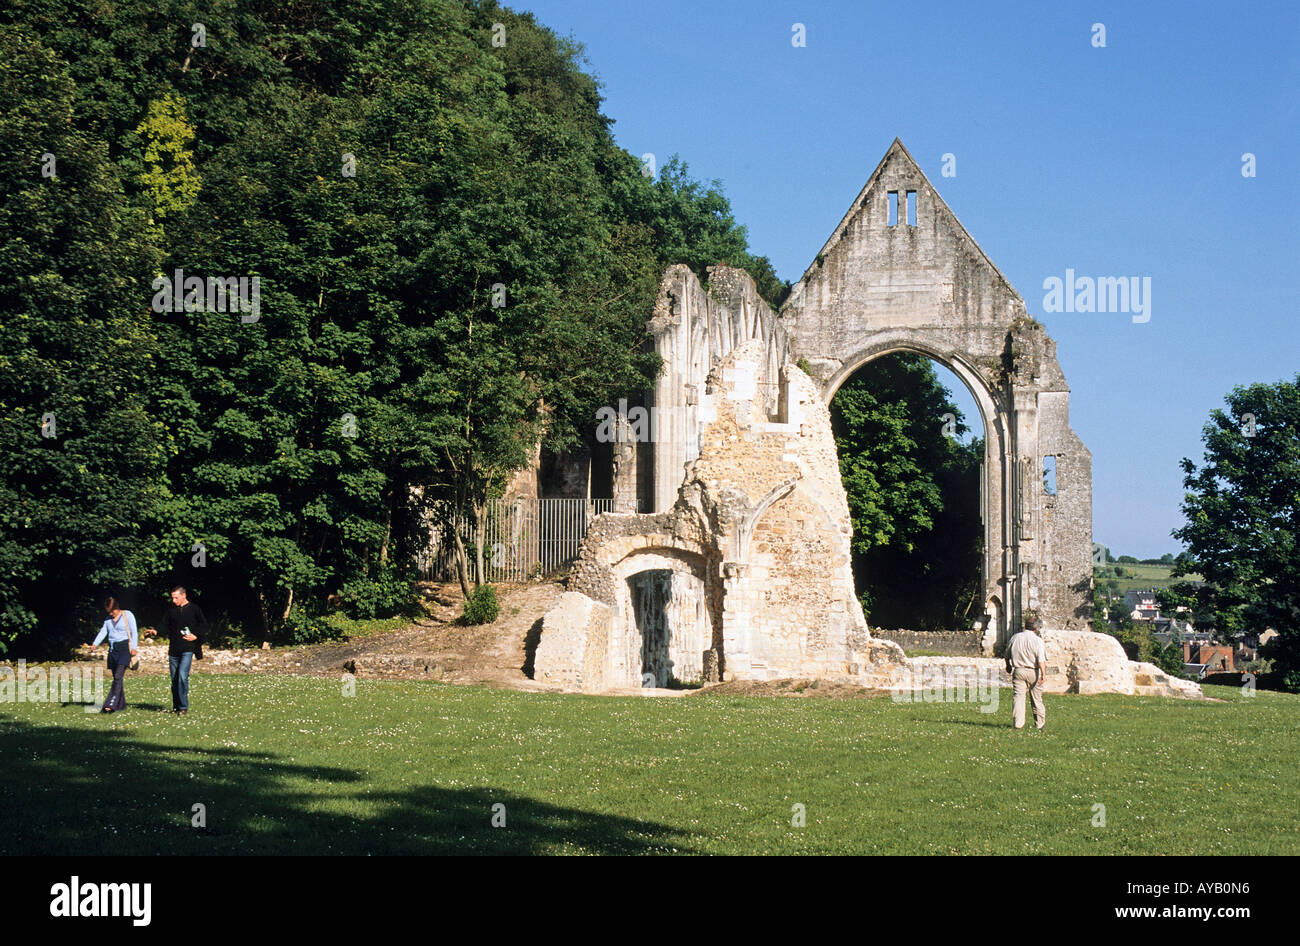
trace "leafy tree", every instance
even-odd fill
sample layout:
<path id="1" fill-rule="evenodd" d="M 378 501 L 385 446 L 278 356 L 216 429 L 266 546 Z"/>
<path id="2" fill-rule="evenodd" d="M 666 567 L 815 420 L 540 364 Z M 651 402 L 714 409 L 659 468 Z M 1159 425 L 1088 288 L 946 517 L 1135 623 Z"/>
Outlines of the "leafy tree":
<path id="1" fill-rule="evenodd" d="M 140 179 L 147 204 L 151 210 L 150 223 L 158 228 L 157 236 L 161 236 L 161 226 L 165 218 L 188 209 L 198 194 L 201 182 L 195 166 L 192 148 L 194 129 L 186 118 L 183 100 L 172 92 L 150 103 L 146 117 L 135 130 L 144 140 L 143 162 L 146 168 Z"/>
<path id="2" fill-rule="evenodd" d="M 1177 581 L 1156 591 L 1156 598 L 1163 614 L 1173 618 L 1178 618 L 1191 621 L 1195 627 L 1212 627 L 1214 623 L 1214 613 L 1206 611 L 1196 588 L 1191 582 Z"/>
<path id="3" fill-rule="evenodd" d="M 1220 632 L 1278 630 L 1277 645 L 1272 653 L 1285 690 L 1300 692 L 1300 488 L 1300 378 L 1296 380 L 1234 388 L 1226 398 L 1227 411 L 1215 409 L 1203 429 L 1205 455 L 1201 467 L 1186 458 L 1182 461 L 1186 491 L 1182 507 L 1187 523 L 1172 534 L 1187 546 L 1187 557 L 1175 560 L 1174 576 L 1200 573 L 1207 581 L 1198 594 L 1199 601 L 1215 615 Z"/>
<path id="4" fill-rule="evenodd" d="M 341 8 L 321 0 L 282 5 L 220 1 L 203 9 L 208 45 L 191 46 L 192 5 L 175 0 L 27 0 L 0 9 L 5 58 L 1 150 L 6 160 L 0 266 L 1 406 L 6 465 L 0 468 L 0 500 L 13 525 L 0 534 L 0 591 L 5 628 L 33 628 L 48 588 L 74 588 L 81 602 L 103 583 L 132 582 L 156 590 L 178 579 L 201 592 L 206 606 L 271 633 L 299 634 L 329 602 L 369 613 L 399 607 L 432 507 L 481 525 L 486 504 L 540 446 L 561 451 L 591 438 L 596 407 L 650 385 L 659 364 L 645 344 L 645 324 L 664 265 L 685 260 L 704 276 L 714 262 L 747 266 L 771 301 L 786 291 L 766 259 L 752 255 L 719 185 L 701 186 L 676 161 L 655 181 L 613 139 L 596 80 L 582 70 L 580 46 L 495 3 L 419 0 Z M 258 314 L 199 296 L 175 310 L 154 311 L 154 278 L 185 276 L 258 280 Z M 61 439 L 40 439 L 39 417 L 57 413 Z M 55 152 L 61 176 L 40 179 L 39 157 Z M 483 549 L 481 540 L 462 551 L 462 580 Z M 506 45 L 491 44 L 496 22 L 507 27 Z"/>
<path id="5" fill-rule="evenodd" d="M 67 63 L 24 28 L 0 25 L 0 167 L 0 283 L 0 522 L 0 653 L 18 636 L 44 624 L 53 636 L 75 634 L 76 605 L 100 588 L 138 578 L 149 555 L 147 524 L 160 508 L 165 450 L 160 430 L 148 412 L 143 379 L 162 362 L 144 307 L 132 289 L 149 274 L 149 257 L 138 236 L 144 221 L 131 207 L 104 143 L 78 129 L 74 116 L 75 93 Z"/>
<path id="6" fill-rule="evenodd" d="M 791 284 L 778 278 L 769 258 L 754 256 L 747 250 L 747 228 L 737 224 L 720 182 L 715 180 L 706 185 L 692 177 L 687 163 L 674 153 L 660 169 L 652 184 L 641 173 L 627 180 L 621 192 L 624 212 L 629 219 L 649 226 L 660 264 L 686 263 L 707 284 L 709 266 L 722 263 L 745 269 L 754 278 L 759 294 L 775 308 L 789 295 Z"/>

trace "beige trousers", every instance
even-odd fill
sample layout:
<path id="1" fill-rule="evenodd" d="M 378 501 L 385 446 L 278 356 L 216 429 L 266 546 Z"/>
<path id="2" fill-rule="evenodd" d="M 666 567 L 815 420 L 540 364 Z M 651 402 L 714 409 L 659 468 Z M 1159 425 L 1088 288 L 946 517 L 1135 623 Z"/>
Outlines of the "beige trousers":
<path id="1" fill-rule="evenodd" d="M 1042 685 L 1036 685 L 1037 671 L 1033 669 L 1016 668 L 1013 673 L 1013 716 L 1015 728 L 1020 729 L 1025 725 L 1025 699 L 1027 691 L 1031 699 L 1037 728 L 1041 730 L 1045 725 L 1045 710 Z"/>

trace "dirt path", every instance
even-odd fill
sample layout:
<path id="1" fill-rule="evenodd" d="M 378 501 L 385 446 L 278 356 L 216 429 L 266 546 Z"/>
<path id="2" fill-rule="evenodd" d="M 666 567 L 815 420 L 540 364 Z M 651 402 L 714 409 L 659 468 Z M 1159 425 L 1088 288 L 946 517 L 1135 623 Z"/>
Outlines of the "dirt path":
<path id="1" fill-rule="evenodd" d="M 524 672 L 531 634 L 533 647 L 540 632 L 540 622 L 547 608 L 563 588 L 558 581 L 517 586 L 498 586 L 500 617 L 490 625 L 462 626 L 453 623 L 461 612 L 463 601 L 458 584 L 430 585 L 426 590 L 426 609 L 430 614 L 401 629 L 347 641 L 268 649 L 205 649 L 204 660 L 193 663 L 193 673 L 295 674 L 337 677 L 350 672 L 361 678 L 422 679 L 533 690 L 550 689 L 529 679 Z M 142 648 L 140 673 L 167 673 L 166 644 L 157 643 Z"/>

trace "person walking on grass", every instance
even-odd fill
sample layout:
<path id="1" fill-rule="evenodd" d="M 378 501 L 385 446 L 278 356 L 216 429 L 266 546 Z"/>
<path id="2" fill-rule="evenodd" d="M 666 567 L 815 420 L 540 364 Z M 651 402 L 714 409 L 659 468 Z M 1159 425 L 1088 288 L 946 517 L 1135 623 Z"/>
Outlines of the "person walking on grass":
<path id="1" fill-rule="evenodd" d="M 129 665 L 138 653 L 138 633 L 136 620 L 132 612 L 122 609 L 114 597 L 110 596 L 103 601 L 103 606 L 108 616 L 91 646 L 92 650 L 107 639 L 108 646 L 107 666 L 113 675 L 113 682 L 108 699 L 104 703 L 101 712 L 112 713 L 126 708 L 124 693 L 124 677 Z"/>
<path id="2" fill-rule="evenodd" d="M 201 609 L 195 604 L 189 601 L 186 588 L 178 585 L 173 588 L 170 594 L 172 603 L 163 620 L 163 631 L 169 639 L 169 666 L 174 713 L 184 717 L 188 711 L 189 675 L 193 659 L 202 659 L 202 642 L 208 631 L 208 622 Z M 144 632 L 148 636 L 157 636 L 158 630 L 147 627 Z"/>
<path id="3" fill-rule="evenodd" d="M 1040 634 L 1040 618 L 1034 609 L 1025 610 L 1023 621 L 1024 630 L 1012 636 L 1007 647 L 1006 666 L 1013 678 L 1013 722 L 1016 729 L 1022 729 L 1025 724 L 1025 698 L 1027 692 L 1032 702 L 1037 730 L 1045 728 L 1045 709 L 1043 694 L 1046 664 L 1045 644 Z"/>

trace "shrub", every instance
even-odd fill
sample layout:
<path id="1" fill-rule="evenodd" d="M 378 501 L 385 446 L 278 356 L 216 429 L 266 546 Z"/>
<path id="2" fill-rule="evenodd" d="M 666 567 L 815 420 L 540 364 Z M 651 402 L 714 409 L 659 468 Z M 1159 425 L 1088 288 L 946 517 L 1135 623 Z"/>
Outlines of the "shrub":
<path id="1" fill-rule="evenodd" d="M 293 645 L 298 644 L 310 644 L 342 638 L 342 632 L 326 622 L 323 616 L 310 613 L 303 608 L 295 607 L 291 611 L 279 634 L 282 643 Z"/>
<path id="2" fill-rule="evenodd" d="M 494 586 L 485 584 L 475 587 L 466 601 L 462 618 L 463 623 L 470 625 L 478 625 L 492 623 L 499 615 L 499 606 Z"/>
<path id="3" fill-rule="evenodd" d="M 362 577 L 348 583 L 339 590 L 338 596 L 346 613 L 354 619 L 369 619 L 381 617 L 390 617 L 407 610 L 416 598 L 412 575 L 388 567 L 375 578 Z"/>

